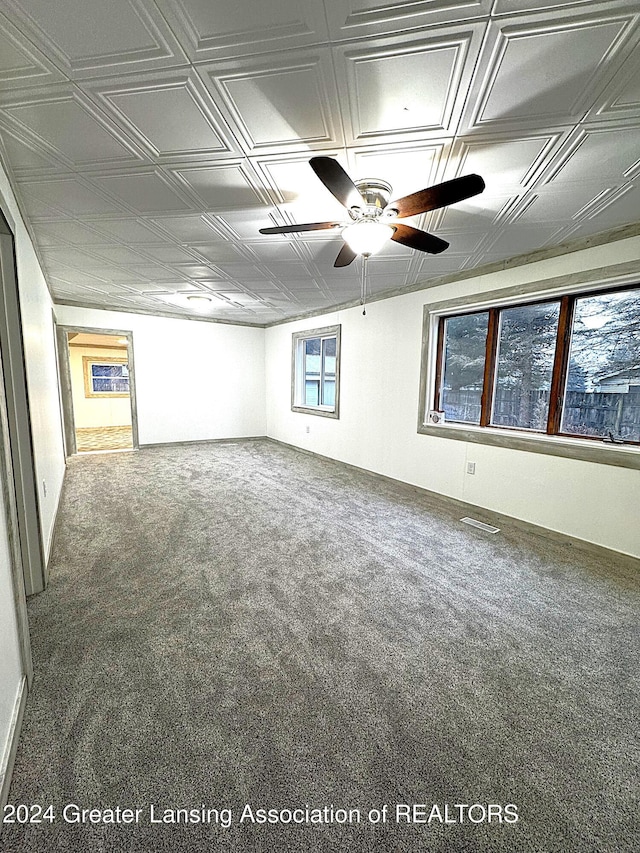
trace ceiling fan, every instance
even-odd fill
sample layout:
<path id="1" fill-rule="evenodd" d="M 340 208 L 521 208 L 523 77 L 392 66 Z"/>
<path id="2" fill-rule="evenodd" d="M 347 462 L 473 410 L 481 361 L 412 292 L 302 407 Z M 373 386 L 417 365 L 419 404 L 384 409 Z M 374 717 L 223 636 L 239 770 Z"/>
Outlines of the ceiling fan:
<path id="1" fill-rule="evenodd" d="M 446 241 L 397 220 L 426 212 L 456 203 L 482 192 L 485 187 L 484 179 L 475 174 L 459 177 L 389 202 L 392 188 L 386 181 L 375 179 L 365 179 L 354 182 L 335 159 L 325 156 L 311 157 L 310 164 L 321 183 L 346 207 L 351 223 L 333 221 L 261 228 L 260 234 L 282 234 L 339 228 L 345 242 L 334 263 L 335 267 L 348 266 L 360 253 L 366 258 L 380 249 L 389 239 L 419 251 L 436 254 L 445 250 L 449 245 Z"/>

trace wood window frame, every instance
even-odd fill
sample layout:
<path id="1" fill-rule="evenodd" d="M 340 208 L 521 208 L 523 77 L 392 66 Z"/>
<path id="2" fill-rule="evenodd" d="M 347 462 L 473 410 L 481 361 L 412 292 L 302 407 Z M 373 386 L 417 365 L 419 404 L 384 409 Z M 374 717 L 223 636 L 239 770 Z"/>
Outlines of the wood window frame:
<path id="1" fill-rule="evenodd" d="M 128 365 L 128 358 L 88 356 L 82 356 L 83 366 L 84 389 L 86 398 L 130 398 L 130 392 L 94 392 L 92 384 L 92 377 L 90 368 L 92 364 L 119 364 Z"/>
<path id="2" fill-rule="evenodd" d="M 577 274 L 567 275 L 559 283 L 535 282 L 480 294 L 472 301 L 472 297 L 458 297 L 424 306 L 424 314 L 418 422 L 418 433 L 432 436 L 595 462 L 640 470 L 640 442 L 626 440 L 622 443 L 612 442 L 605 438 L 561 431 L 561 425 L 575 305 L 581 299 L 640 288 L 636 273 L 633 277 L 627 273 L 607 283 L 602 277 L 598 285 L 587 280 L 579 283 Z M 499 314 L 502 309 L 552 302 L 560 303 L 560 311 L 550 388 L 549 409 L 545 432 L 490 424 L 495 376 L 495 359 L 499 330 Z M 486 354 L 480 424 L 470 424 L 431 418 L 432 409 L 441 414 L 439 408 L 444 366 L 445 322 L 449 317 L 493 312 L 492 329 L 487 333 Z"/>

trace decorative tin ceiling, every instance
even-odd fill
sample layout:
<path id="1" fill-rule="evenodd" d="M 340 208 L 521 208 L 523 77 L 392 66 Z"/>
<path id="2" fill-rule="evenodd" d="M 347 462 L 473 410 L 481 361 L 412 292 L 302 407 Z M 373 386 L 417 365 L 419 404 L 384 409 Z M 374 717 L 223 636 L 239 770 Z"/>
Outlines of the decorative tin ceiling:
<path id="1" fill-rule="evenodd" d="M 342 242 L 339 233 L 323 231 L 281 236 L 260 236 L 259 227 L 344 218 L 344 209 L 317 179 L 307 161 L 318 152 L 336 158 L 354 179 L 379 177 L 392 183 L 394 198 L 472 171 L 484 176 L 484 194 L 410 221 L 452 244 L 441 256 L 425 255 L 393 242 L 369 263 L 371 292 L 380 294 L 638 221 L 640 206 L 640 8 L 636 2 L 573 0 L 236 0 L 232 3 L 187 0 L 4 0 L 0 17 L 0 149 L 33 236 L 55 302 L 156 313 L 195 314 L 185 296 L 204 292 L 213 298 L 207 313 L 212 318 L 259 325 L 357 300 L 360 288 L 359 262 L 338 270 L 332 266 Z"/>

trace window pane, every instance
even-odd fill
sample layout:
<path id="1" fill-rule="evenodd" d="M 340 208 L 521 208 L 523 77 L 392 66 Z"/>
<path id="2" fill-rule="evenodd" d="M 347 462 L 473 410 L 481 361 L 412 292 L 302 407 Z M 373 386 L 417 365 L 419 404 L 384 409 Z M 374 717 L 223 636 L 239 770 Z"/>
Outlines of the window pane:
<path id="1" fill-rule="evenodd" d="M 561 432 L 605 438 L 609 437 L 636 442 L 640 441 L 640 289 L 576 299 L 572 332 L 567 380 L 561 428 Z"/>
<path id="2" fill-rule="evenodd" d="M 546 432 L 550 390 L 553 368 L 559 311 L 559 302 L 515 307 L 501 310 L 493 407 L 491 424 Z"/>
<path id="3" fill-rule="evenodd" d="M 126 374 L 123 369 L 126 366 L 119 364 L 91 364 L 92 374 L 95 377 L 121 377 Z"/>
<path id="4" fill-rule="evenodd" d="M 481 403 L 485 358 L 486 340 L 489 312 L 483 312 L 456 317 L 447 318 L 445 322 L 445 346 L 439 409 L 444 411 L 446 420 L 474 424 L 480 424 Z"/>
<path id="5" fill-rule="evenodd" d="M 305 392 L 304 405 L 308 405 L 319 406 L 319 401 L 320 383 L 319 379 L 315 380 L 305 379 Z"/>
<path id="6" fill-rule="evenodd" d="M 304 383 L 305 395 L 304 404 L 318 406 L 320 403 L 320 382 L 321 342 L 320 338 L 311 338 L 304 341 Z"/>
<path id="7" fill-rule="evenodd" d="M 334 407 L 335 403 L 335 385 L 336 363 L 336 337 L 328 338 L 322 340 L 322 354 L 324 370 L 323 376 L 322 399 L 322 405 Z"/>

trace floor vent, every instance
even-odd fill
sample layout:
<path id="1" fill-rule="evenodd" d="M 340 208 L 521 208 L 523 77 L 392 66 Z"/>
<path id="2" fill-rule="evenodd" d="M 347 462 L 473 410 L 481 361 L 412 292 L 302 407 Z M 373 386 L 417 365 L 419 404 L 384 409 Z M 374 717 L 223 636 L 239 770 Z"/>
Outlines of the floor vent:
<path id="1" fill-rule="evenodd" d="M 461 521 L 472 526 L 493 534 L 499 532 L 499 528 L 495 527 L 474 519 L 469 517 L 463 517 Z"/>

